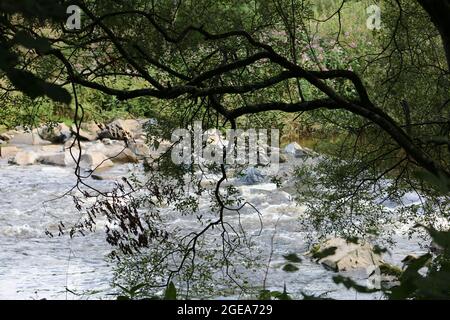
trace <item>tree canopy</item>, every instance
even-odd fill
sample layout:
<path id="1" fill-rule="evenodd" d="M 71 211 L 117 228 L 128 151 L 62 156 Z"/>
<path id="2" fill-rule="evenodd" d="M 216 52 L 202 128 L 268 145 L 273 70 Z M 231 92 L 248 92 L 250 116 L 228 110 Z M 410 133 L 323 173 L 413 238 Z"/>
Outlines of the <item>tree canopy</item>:
<path id="1" fill-rule="evenodd" d="M 19 90 L 31 98 L 46 96 L 58 103 L 74 106 L 74 120 L 79 128 L 85 112 L 78 92 L 88 89 L 123 102 L 144 98 L 147 115 L 164 114 L 165 138 L 175 127 L 191 125 L 195 120 L 203 120 L 205 126 L 219 128 L 237 128 L 260 124 L 276 126 L 273 116 L 288 114 L 292 122 L 315 124 L 332 131 L 339 143 L 325 149 L 330 159 L 317 169 L 323 175 L 311 177 L 299 170 L 298 174 L 313 184 L 325 185 L 336 191 L 320 199 L 314 189 L 300 190 L 299 201 L 309 201 L 311 210 L 317 210 L 315 225 L 328 226 L 328 221 L 339 222 L 347 209 L 369 212 L 375 206 L 366 204 L 375 199 L 369 194 L 389 178 L 388 197 L 413 189 L 433 199 L 431 206 L 424 209 L 431 215 L 438 210 L 448 218 L 448 194 L 450 187 L 450 0 L 380 0 L 382 22 L 380 30 L 368 31 L 366 25 L 368 1 L 251 0 L 210 1 L 76 0 L 69 3 L 81 8 L 81 29 L 69 30 L 66 25 L 68 2 L 46 0 L 17 2 L 5 0 L 0 3 L 0 68 L 2 72 L 1 89 L 5 102 L 16 98 Z M 209 228 L 224 226 L 223 212 L 228 206 L 218 190 L 227 176 L 223 165 L 219 170 L 223 175 L 215 189 L 218 217 L 187 243 L 193 246 Z M 363 233 L 369 232 L 378 215 L 366 218 Z M 130 220 L 131 230 L 141 228 Z M 195 246 L 182 259 L 195 253 Z M 330 211 L 336 212 L 336 217 L 330 218 Z M 139 237 L 139 245 L 148 243 Z"/>

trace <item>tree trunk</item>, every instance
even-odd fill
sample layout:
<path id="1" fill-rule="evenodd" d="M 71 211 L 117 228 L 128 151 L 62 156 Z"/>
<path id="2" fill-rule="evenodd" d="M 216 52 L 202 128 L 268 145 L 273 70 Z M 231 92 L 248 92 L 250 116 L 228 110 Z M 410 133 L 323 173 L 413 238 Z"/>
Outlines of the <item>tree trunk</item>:
<path id="1" fill-rule="evenodd" d="M 445 51 L 448 67 L 450 71 L 450 0 L 418 0 L 418 2 L 430 16 L 431 20 L 439 32 L 442 39 L 443 44 Z"/>

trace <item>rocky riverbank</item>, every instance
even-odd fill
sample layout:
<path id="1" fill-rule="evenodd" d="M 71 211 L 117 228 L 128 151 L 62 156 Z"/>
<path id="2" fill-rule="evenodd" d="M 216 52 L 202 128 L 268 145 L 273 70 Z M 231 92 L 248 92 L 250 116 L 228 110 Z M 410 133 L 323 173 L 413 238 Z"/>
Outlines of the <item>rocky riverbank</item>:
<path id="1" fill-rule="evenodd" d="M 151 149 L 146 143 L 145 126 L 151 124 L 152 120 L 147 119 L 137 120 L 124 120 L 120 119 L 107 124 L 100 124 L 93 122 L 83 123 L 79 129 L 74 125 L 70 127 L 63 123 L 50 127 L 46 125 L 30 130 L 26 130 L 20 127 L 6 132 L 0 135 L 0 158 L 7 159 L 10 164 L 22 166 L 38 164 L 61 166 L 75 166 L 79 160 L 81 169 L 91 170 L 110 167 L 117 163 L 136 163 L 147 158 L 156 157 L 166 144 L 162 143 L 159 150 Z"/>
<path id="2" fill-rule="evenodd" d="M 105 125 L 92 122 L 83 124 L 80 130 L 61 123 L 51 128 L 44 126 L 31 130 L 17 128 L 1 135 L 1 157 L 0 168 L 5 192 L 0 207 L 0 244 L 5 250 L 0 256 L 0 261 L 5 263 L 5 268 L 0 267 L 0 287 L 8 288 L 2 296 L 29 297 L 34 290 L 40 289 L 38 297 L 65 297 L 64 287 L 87 290 L 103 287 L 108 292 L 109 268 L 104 264 L 103 257 L 111 248 L 105 243 L 103 233 L 92 234 L 85 238 L 70 239 L 70 249 L 61 238 L 49 239 L 44 235 L 45 228 L 57 232 L 57 221 L 68 221 L 76 217 L 76 211 L 68 198 L 50 202 L 44 205 L 43 201 L 57 198 L 64 191 L 69 189 L 73 182 L 72 168 L 78 155 L 78 143 L 74 143 L 76 135 L 80 136 L 81 144 L 80 166 L 87 171 L 105 167 L 111 176 L 127 176 L 133 164 L 157 156 L 160 151 L 150 148 L 146 143 L 145 126 L 151 124 L 151 120 L 118 120 Z M 401 261 L 406 255 L 419 252 L 416 243 L 399 234 L 395 236 L 399 246 L 394 248 L 391 255 L 379 255 L 369 243 L 351 243 L 342 239 L 330 238 L 313 250 L 306 244 L 306 235 L 298 230 L 297 221 L 305 214 L 304 208 L 293 200 L 293 167 L 305 161 L 316 161 L 311 150 L 302 147 L 294 142 L 280 150 L 280 168 L 279 175 L 284 182 L 280 188 L 270 181 L 270 176 L 261 168 L 248 167 L 238 176 L 231 177 L 227 183 L 233 183 L 245 199 L 257 207 L 261 215 L 246 211 L 239 219 L 249 233 L 259 233 L 260 222 L 265 228 L 255 240 L 255 248 L 261 251 L 262 261 L 270 256 L 269 265 L 268 287 L 273 290 L 281 290 L 280 284 L 286 282 L 291 292 L 306 292 L 317 295 L 327 292 L 334 298 L 353 298 L 353 293 L 333 283 L 332 275 L 336 272 L 351 276 L 365 284 L 372 267 L 384 267 L 387 263 L 401 267 Z M 195 221 L 189 216 L 179 217 L 168 208 L 163 210 L 166 219 L 175 225 L 182 225 L 188 230 L 195 230 Z M 288 262 L 284 257 L 292 253 L 300 255 L 302 262 L 290 262 L 299 272 L 288 272 L 284 270 Z M 261 283 L 264 276 L 262 273 L 246 275 L 257 285 Z M 108 181 L 89 181 L 100 188 L 108 188 Z M 207 215 L 210 210 L 209 203 L 204 203 L 200 208 L 200 213 Z M 91 175 L 92 180 L 103 180 L 104 175 Z M 325 256 L 316 254 L 331 249 L 333 253 Z M 45 271 L 50 259 L 53 270 Z M 229 216 L 230 223 L 236 222 L 237 217 Z M 68 271 L 73 283 L 66 283 Z M 213 187 L 216 181 L 213 177 L 208 183 Z M 141 169 L 135 167 L 133 173 L 139 173 Z M 91 284 L 93 278 L 102 280 Z M 383 280 L 392 281 L 383 275 Z M 36 264 L 36 270 L 29 269 Z M 363 298 L 377 298 L 369 295 Z M 96 272 L 102 273 L 99 279 Z M 73 258 L 70 252 L 75 252 Z"/>

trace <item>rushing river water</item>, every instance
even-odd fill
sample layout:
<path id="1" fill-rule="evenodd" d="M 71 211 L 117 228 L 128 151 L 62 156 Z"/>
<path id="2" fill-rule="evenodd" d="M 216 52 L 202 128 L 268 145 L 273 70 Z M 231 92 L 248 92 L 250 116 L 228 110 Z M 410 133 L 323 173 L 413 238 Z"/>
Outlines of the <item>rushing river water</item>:
<path id="1" fill-rule="evenodd" d="M 2 159 L 0 168 L 0 299 L 71 299 L 110 298 L 113 292 L 110 287 L 111 269 L 104 257 L 111 249 L 106 242 L 103 230 L 72 239 L 65 235 L 60 237 L 49 238 L 44 232 L 48 229 L 57 234 L 59 221 L 67 222 L 75 221 L 79 216 L 70 197 L 55 199 L 73 186 L 75 180 L 72 168 L 66 168 L 38 165 L 25 167 L 11 166 Z M 305 292 L 318 295 L 327 292 L 329 297 L 343 299 L 377 298 L 377 296 L 367 296 L 359 295 L 334 284 L 332 280 L 333 273 L 308 259 L 303 259 L 299 272 L 287 273 L 281 270 L 284 260 L 283 255 L 294 252 L 300 254 L 307 251 L 304 234 L 298 231 L 298 218 L 303 209 L 294 202 L 289 194 L 276 188 L 272 183 L 240 187 L 241 192 L 257 205 L 263 216 L 264 229 L 261 235 L 255 239 L 256 244 L 268 257 L 270 244 L 273 237 L 273 256 L 267 281 L 268 288 L 281 291 L 284 282 L 291 292 Z M 408 240 L 402 236 L 397 236 L 397 245 L 387 260 L 398 264 L 401 258 L 408 254 L 420 251 L 415 240 Z M 260 221 L 258 215 L 241 216 L 243 223 L 250 233 L 260 228 Z M 118 176 L 128 173 L 131 167 L 126 165 L 113 167 L 112 172 Z M 110 188 L 112 181 L 93 181 L 89 182 L 100 188 Z M 173 224 L 178 224 L 189 227 L 189 217 L 180 217 L 173 220 Z M 351 274 L 362 279 L 366 274 Z"/>

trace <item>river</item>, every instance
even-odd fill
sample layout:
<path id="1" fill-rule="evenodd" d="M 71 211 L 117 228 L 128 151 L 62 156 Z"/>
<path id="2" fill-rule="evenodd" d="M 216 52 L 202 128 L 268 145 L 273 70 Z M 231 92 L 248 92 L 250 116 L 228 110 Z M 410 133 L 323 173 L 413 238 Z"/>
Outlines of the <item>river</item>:
<path id="1" fill-rule="evenodd" d="M 0 299 L 110 299 L 115 291 L 111 287 L 111 266 L 106 262 L 105 257 L 111 249 L 106 242 L 103 230 L 70 239 L 67 235 L 50 238 L 44 234 L 47 228 L 57 235 L 59 221 L 69 223 L 75 221 L 79 216 L 70 197 L 57 198 L 73 186 L 75 179 L 72 168 L 38 165 L 21 167 L 8 165 L 5 160 L 0 160 Z M 297 221 L 303 209 L 294 202 L 289 194 L 275 188 L 274 184 L 266 183 L 249 186 L 240 186 L 240 191 L 252 202 L 256 204 L 263 216 L 264 228 L 262 235 L 254 239 L 256 244 L 268 258 L 270 244 L 273 236 L 273 255 L 267 280 L 268 289 L 282 290 L 284 282 L 291 292 L 304 292 L 317 295 L 328 292 L 328 297 L 340 299 L 374 299 L 380 296 L 364 296 L 335 285 L 332 280 L 333 273 L 305 257 L 298 272 L 288 273 L 281 270 L 282 265 L 286 262 L 282 256 L 288 253 L 304 253 L 308 250 L 305 240 L 305 235 L 298 231 Z M 400 235 L 396 236 L 397 244 L 387 260 L 397 264 L 407 254 L 421 252 L 416 240 Z M 259 229 L 260 223 L 258 216 L 254 214 L 242 218 L 249 233 Z M 120 165 L 114 167 L 109 174 L 126 175 L 132 170 L 138 170 L 129 165 Z M 113 181 L 93 181 L 89 182 L 99 188 L 108 189 Z M 175 218 L 172 223 L 188 226 L 191 216 Z M 367 275 L 353 273 L 352 276 L 362 279 Z"/>

